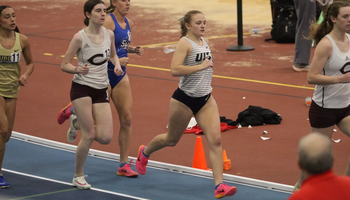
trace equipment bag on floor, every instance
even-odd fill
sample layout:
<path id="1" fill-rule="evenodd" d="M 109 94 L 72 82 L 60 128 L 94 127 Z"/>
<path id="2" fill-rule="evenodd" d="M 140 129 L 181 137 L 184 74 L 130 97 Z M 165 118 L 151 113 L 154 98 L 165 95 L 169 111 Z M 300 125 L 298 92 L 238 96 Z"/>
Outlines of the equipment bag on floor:
<path id="1" fill-rule="evenodd" d="M 294 43 L 295 41 L 296 28 L 297 18 L 296 12 L 293 0 L 271 0 L 272 18 L 272 25 L 271 34 L 272 38 L 268 39 L 265 39 L 265 41 L 269 41 L 273 40 L 277 42 L 278 43 Z"/>

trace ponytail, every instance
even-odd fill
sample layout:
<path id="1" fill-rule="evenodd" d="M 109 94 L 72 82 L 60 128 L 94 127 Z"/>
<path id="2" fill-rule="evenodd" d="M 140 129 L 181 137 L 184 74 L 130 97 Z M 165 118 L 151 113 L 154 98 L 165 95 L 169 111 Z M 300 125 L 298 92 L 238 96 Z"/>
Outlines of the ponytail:
<path id="1" fill-rule="evenodd" d="M 20 33 L 20 32 L 17 26 L 16 26 L 14 30 L 15 32 Z"/>
<path id="2" fill-rule="evenodd" d="M 83 22 L 84 22 L 84 23 L 87 27 L 89 24 L 89 18 L 85 16 L 86 17 Z"/>
<path id="3" fill-rule="evenodd" d="M 181 32 L 181 37 L 184 37 L 187 33 L 188 30 L 185 24 L 187 23 L 184 21 L 184 17 L 182 17 L 179 22 L 180 22 Z"/>
<path id="4" fill-rule="evenodd" d="M 328 34 L 333 30 L 334 25 L 331 19 L 331 17 L 337 18 L 338 17 L 340 8 L 345 7 L 349 7 L 350 5 L 349 3 L 343 2 L 336 2 L 332 4 L 331 3 L 327 10 L 324 17 L 323 21 L 319 24 L 315 21 L 312 23 L 309 30 L 310 30 L 310 38 L 308 39 L 314 39 L 316 45 L 320 42 L 323 37 Z"/>
<path id="5" fill-rule="evenodd" d="M 112 3 L 114 0 L 110 0 L 110 6 L 106 9 L 106 13 L 109 14 L 113 13 L 115 9 L 115 8 Z"/>
<path id="6" fill-rule="evenodd" d="M 312 38 L 315 42 L 315 46 L 316 45 L 320 42 L 323 37 L 331 32 L 333 28 L 333 22 L 330 20 L 329 11 L 330 6 L 327 10 L 325 14 L 324 20 L 319 24 L 315 21 L 311 24 L 309 29 L 310 33 L 311 40 Z"/>

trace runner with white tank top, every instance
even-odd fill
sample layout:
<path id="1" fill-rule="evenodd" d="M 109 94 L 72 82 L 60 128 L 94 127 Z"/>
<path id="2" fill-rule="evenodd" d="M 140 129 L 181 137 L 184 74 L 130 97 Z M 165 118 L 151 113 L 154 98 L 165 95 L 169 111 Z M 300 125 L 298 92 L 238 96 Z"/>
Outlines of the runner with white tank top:
<path id="1" fill-rule="evenodd" d="M 207 42 L 203 37 L 205 32 L 206 22 L 205 16 L 202 12 L 195 10 L 187 12 L 180 22 L 181 28 L 181 38 L 177 44 L 171 63 L 171 74 L 176 77 L 180 77 L 179 85 L 173 94 L 170 103 L 169 113 L 168 132 L 154 137 L 147 146 L 143 145 L 139 147 L 136 163 L 136 168 L 141 175 L 145 175 L 146 171 L 146 167 L 149 158 L 152 153 L 168 146 L 175 146 L 183 135 L 193 115 L 208 140 L 210 162 L 212 165 L 213 176 L 215 185 L 214 192 L 215 198 L 220 198 L 235 195 L 237 188 L 223 183 L 223 158 L 221 142 L 220 118 L 217 104 L 214 98 L 211 94 L 212 90 L 211 84 L 213 72 L 213 57 Z"/>
<path id="2" fill-rule="evenodd" d="M 321 107 L 326 108 L 344 108 L 350 106 L 350 84 L 346 83 L 338 83 L 340 84 L 324 85 L 316 85 L 313 97 L 314 102 Z M 332 45 L 333 49 L 332 55 L 327 61 L 325 65 L 321 74 L 328 76 L 339 76 L 345 73 L 345 71 L 350 71 L 350 48 L 347 52 L 342 52 L 338 47 L 332 37 L 328 34 L 326 36 L 330 41 Z M 349 34 L 346 34 L 346 35 L 349 40 Z"/>
<path id="3" fill-rule="evenodd" d="M 104 35 L 104 41 L 98 45 L 91 42 L 86 34 L 85 29 L 79 31 L 82 37 L 82 43 L 80 51 L 76 54 L 78 59 L 78 66 L 82 66 L 86 63 L 89 68 L 89 73 L 85 75 L 77 74 L 74 75 L 73 80 L 76 83 L 98 89 L 108 88 L 109 83 L 107 71 L 107 62 L 110 56 L 111 46 L 111 42 L 109 34 L 106 28 L 102 27 Z"/>
<path id="4" fill-rule="evenodd" d="M 113 120 L 108 95 L 108 87 L 109 83 L 107 69 L 107 63 L 109 59 L 115 66 L 114 73 L 118 76 L 123 74 L 118 57 L 116 53 L 114 41 L 114 32 L 103 27 L 106 17 L 106 7 L 102 0 L 87 0 L 84 5 L 84 14 L 85 16 L 84 23 L 87 27 L 75 34 L 70 44 L 62 61 L 61 67 L 62 71 L 70 74 L 74 74 L 70 94 L 72 103 L 74 107 L 74 114 L 70 115 L 70 127 L 67 132 L 67 138 L 69 142 L 73 143 L 76 138 L 78 129 L 82 133 L 76 152 L 75 170 L 72 182 L 72 185 L 80 189 L 90 189 L 92 186 L 85 181 L 84 168 L 90 147 L 94 141 L 104 145 L 109 144 L 113 137 Z M 78 67 L 72 64 L 75 54 L 78 59 Z"/>
<path id="5" fill-rule="evenodd" d="M 201 97 L 209 94 L 212 90 L 211 84 L 213 71 L 211 67 L 206 69 L 199 71 L 195 73 L 180 77 L 179 88 L 183 91 L 189 96 L 194 97 Z M 202 37 L 201 39 L 204 45 L 200 46 L 187 37 L 185 35 L 184 37 L 192 46 L 192 51 L 190 55 L 186 57 L 183 63 L 184 66 L 192 66 L 201 64 L 206 58 L 213 62 L 212 54 L 208 45 Z"/>
<path id="6" fill-rule="evenodd" d="M 331 4 L 324 14 L 324 19 L 319 25 L 316 21 L 310 25 L 310 37 L 306 39 L 315 40 L 316 47 L 307 77 L 308 84 L 315 84 L 313 99 L 309 111 L 309 122 L 311 127 L 311 131 L 326 135 L 331 140 L 336 125 L 341 132 L 350 137 L 350 47 L 350 35 L 346 33 L 350 31 L 350 4 L 345 1 L 338 1 Z M 308 174 L 304 171 L 302 171 L 298 181 L 294 187 L 294 191 L 298 191 Z M 350 159 L 344 174 L 350 177 Z"/>

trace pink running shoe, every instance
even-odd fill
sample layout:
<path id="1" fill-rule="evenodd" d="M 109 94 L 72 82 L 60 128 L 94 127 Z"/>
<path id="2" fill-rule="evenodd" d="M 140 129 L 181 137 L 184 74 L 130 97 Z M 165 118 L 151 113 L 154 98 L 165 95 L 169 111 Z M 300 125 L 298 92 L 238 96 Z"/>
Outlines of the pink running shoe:
<path id="1" fill-rule="evenodd" d="M 227 196 L 231 196 L 233 195 L 237 192 L 237 188 L 233 186 L 229 186 L 224 183 L 220 184 L 219 186 L 215 191 L 215 198 L 222 198 Z"/>
<path id="2" fill-rule="evenodd" d="M 137 177 L 138 175 L 139 174 L 131 169 L 132 164 L 132 160 L 131 159 L 129 163 L 124 165 L 123 167 L 119 167 L 118 170 L 117 175 L 121 176 L 132 177 Z"/>
<path id="3" fill-rule="evenodd" d="M 143 151 L 146 146 L 142 145 L 139 148 L 138 152 L 138 156 L 136 162 L 136 168 L 138 172 L 142 175 L 144 175 L 146 172 L 146 166 L 148 162 L 148 160 L 149 158 L 144 157 L 143 152 Z"/>
<path id="4" fill-rule="evenodd" d="M 66 107 L 59 111 L 57 118 L 57 120 L 60 125 L 64 123 L 70 116 L 72 113 L 71 114 L 71 109 L 73 106 L 71 102 L 66 106 Z"/>

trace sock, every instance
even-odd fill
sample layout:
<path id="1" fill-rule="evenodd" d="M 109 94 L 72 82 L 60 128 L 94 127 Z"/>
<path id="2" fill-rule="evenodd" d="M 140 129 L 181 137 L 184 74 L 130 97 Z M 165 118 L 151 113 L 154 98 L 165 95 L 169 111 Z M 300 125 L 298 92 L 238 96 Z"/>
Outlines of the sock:
<path id="1" fill-rule="evenodd" d="M 216 185 L 215 190 L 219 187 L 222 183 L 218 183 L 220 184 Z"/>
<path id="2" fill-rule="evenodd" d="M 144 152 L 145 147 L 142 152 L 142 153 L 145 158 L 149 158 L 149 156 L 147 156 Z"/>
<path id="3" fill-rule="evenodd" d="M 127 164 L 127 162 L 122 162 L 124 163 L 120 163 L 119 167 L 122 167 L 120 168 L 124 167 L 125 164 Z"/>
<path id="4" fill-rule="evenodd" d="M 73 110 L 74 110 L 73 106 L 71 109 L 71 114 L 74 114 Z"/>

